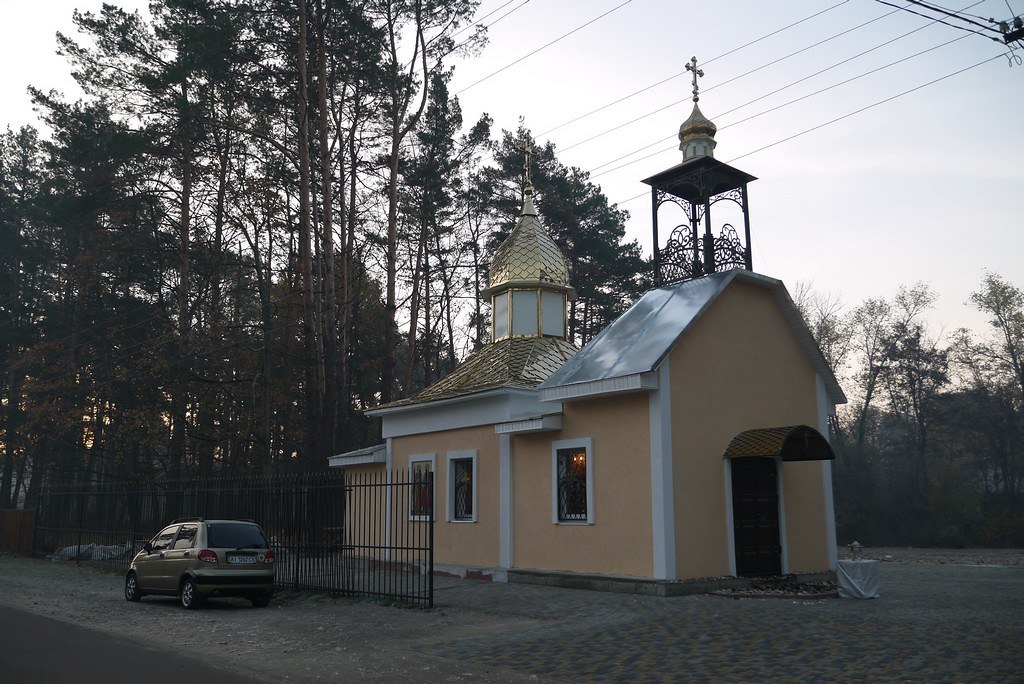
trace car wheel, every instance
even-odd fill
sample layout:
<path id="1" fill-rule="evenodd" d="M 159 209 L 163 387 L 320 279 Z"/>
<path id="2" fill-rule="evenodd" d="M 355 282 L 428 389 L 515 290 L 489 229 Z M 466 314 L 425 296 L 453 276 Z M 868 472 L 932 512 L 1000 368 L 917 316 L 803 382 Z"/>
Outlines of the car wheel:
<path id="1" fill-rule="evenodd" d="M 188 609 L 195 609 L 200 607 L 202 600 L 197 591 L 194 581 L 190 578 L 187 578 L 182 581 L 180 592 L 180 603 L 183 608 Z"/>
<path id="2" fill-rule="evenodd" d="M 250 599 L 253 606 L 259 608 L 263 608 L 269 605 L 271 598 L 270 594 L 265 596 L 253 597 Z"/>
<path id="3" fill-rule="evenodd" d="M 142 598 L 142 593 L 139 588 L 136 574 L 132 572 L 127 575 L 124 590 L 126 600 L 130 602 L 137 602 Z"/>

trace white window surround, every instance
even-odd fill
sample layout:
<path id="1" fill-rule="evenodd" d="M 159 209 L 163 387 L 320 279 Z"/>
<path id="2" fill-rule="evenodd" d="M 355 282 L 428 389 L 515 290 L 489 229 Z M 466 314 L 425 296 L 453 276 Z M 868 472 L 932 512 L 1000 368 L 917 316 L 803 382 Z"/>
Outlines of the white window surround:
<path id="1" fill-rule="evenodd" d="M 552 473 L 552 522 L 557 525 L 594 525 L 594 455 L 592 438 L 582 438 L 553 441 L 551 451 Z M 578 449 L 583 448 L 587 454 L 586 465 L 586 478 L 587 516 L 586 520 L 576 520 L 564 521 L 559 519 L 558 490 L 558 451 L 565 449 Z"/>
<path id="2" fill-rule="evenodd" d="M 436 454 L 432 453 L 414 454 L 408 457 L 408 470 L 410 483 L 412 476 L 415 463 L 429 462 L 430 466 L 430 471 L 434 476 L 432 484 L 432 489 L 430 493 L 431 500 L 434 504 L 434 517 L 436 520 L 436 490 L 437 486 L 436 475 Z M 410 484 L 408 497 L 408 516 L 409 520 L 429 520 L 429 517 L 425 515 L 418 515 L 413 513 L 413 507 L 414 486 Z"/>
<path id="3" fill-rule="evenodd" d="M 446 464 L 446 521 L 453 523 L 477 523 L 478 509 L 478 491 L 477 450 L 465 450 L 463 451 L 452 451 L 447 453 Z M 471 507 L 472 513 L 469 518 L 455 519 L 455 488 L 453 479 L 454 475 L 453 460 L 470 460 L 472 464 L 472 477 L 471 490 L 472 502 Z"/>

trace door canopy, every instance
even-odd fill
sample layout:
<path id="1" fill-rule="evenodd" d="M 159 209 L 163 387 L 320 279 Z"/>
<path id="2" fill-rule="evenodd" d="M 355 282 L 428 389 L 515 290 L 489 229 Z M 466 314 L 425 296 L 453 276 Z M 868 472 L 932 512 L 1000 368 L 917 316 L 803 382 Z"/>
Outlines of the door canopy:
<path id="1" fill-rule="evenodd" d="M 740 433 L 732 439 L 724 455 L 727 459 L 751 457 L 781 457 L 781 461 L 809 461 L 834 459 L 834 454 L 827 440 L 815 429 L 805 425 L 755 429 Z"/>

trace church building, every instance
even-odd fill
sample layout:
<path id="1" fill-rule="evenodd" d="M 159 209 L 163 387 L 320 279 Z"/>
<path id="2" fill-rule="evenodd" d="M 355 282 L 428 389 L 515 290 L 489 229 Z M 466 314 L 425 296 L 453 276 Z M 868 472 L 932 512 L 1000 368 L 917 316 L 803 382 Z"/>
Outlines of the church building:
<path id="1" fill-rule="evenodd" d="M 367 411 L 381 418 L 385 444 L 332 457 L 330 465 L 354 472 L 406 469 L 415 477 L 433 476 L 435 570 L 502 580 L 551 582 L 664 593 L 687 580 L 727 576 L 745 577 L 833 571 L 837 559 L 827 419 L 846 398 L 781 280 L 753 272 L 747 194 L 749 175 L 713 158 L 715 126 L 699 112 L 694 59 L 694 107 L 678 133 L 683 162 L 643 181 L 651 186 L 657 285 L 580 350 L 567 337 L 567 304 L 575 294 L 562 253 L 543 226 L 535 206 L 528 165 L 522 210 L 514 229 L 493 255 L 488 287 L 480 293 L 491 303 L 491 341 L 442 379 L 416 395 Z M 742 236 L 728 223 L 715 228 L 711 213 L 726 208 L 742 220 Z M 658 235 L 659 213 L 683 217 L 662 245 Z"/>

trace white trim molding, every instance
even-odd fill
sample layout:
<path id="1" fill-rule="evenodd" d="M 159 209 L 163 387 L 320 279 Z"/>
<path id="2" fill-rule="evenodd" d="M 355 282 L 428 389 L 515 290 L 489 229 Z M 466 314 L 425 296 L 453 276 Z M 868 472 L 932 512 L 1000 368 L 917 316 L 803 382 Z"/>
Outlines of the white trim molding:
<path id="1" fill-rule="evenodd" d="M 777 477 L 777 487 L 779 530 L 779 535 L 781 551 L 781 571 L 784 575 L 789 573 L 788 544 L 788 537 L 785 498 L 784 464 L 780 457 L 774 458 Z"/>
<path id="2" fill-rule="evenodd" d="M 512 441 L 510 434 L 500 434 L 499 439 L 499 562 L 502 568 L 509 568 L 513 566 L 514 555 L 513 534 L 514 530 Z"/>
<path id="3" fill-rule="evenodd" d="M 552 414 L 542 416 L 504 423 L 495 424 L 495 432 L 500 435 L 510 434 L 520 434 L 534 432 L 557 431 L 562 429 L 562 414 Z"/>
<path id="4" fill-rule="evenodd" d="M 333 468 L 375 463 L 387 463 L 387 443 L 374 446 L 339 454 L 329 457 L 329 466 Z"/>
<path id="5" fill-rule="evenodd" d="M 651 478 L 652 532 L 653 571 L 655 579 L 676 580 L 676 558 L 674 477 L 671 420 L 669 360 L 666 356 L 658 370 L 658 389 L 649 395 L 650 472 Z"/>
<path id="6" fill-rule="evenodd" d="M 540 401 L 545 402 L 558 401 L 565 402 L 610 394 L 640 391 L 649 391 L 657 388 L 657 377 L 655 372 L 646 372 L 637 374 L 557 386 L 541 389 L 539 393 Z"/>
<path id="7" fill-rule="evenodd" d="M 726 532 L 728 548 L 729 568 L 729 574 L 737 577 L 736 560 L 735 537 L 735 528 L 733 498 L 732 471 L 732 459 L 723 459 L 726 511 Z"/>
<path id="8" fill-rule="evenodd" d="M 536 389 L 500 387 L 438 400 L 365 410 L 366 415 L 382 418 L 382 436 L 386 438 L 424 434 L 468 427 L 487 426 L 560 412 L 561 408 L 539 403 Z"/>
<path id="9" fill-rule="evenodd" d="M 838 558 L 836 529 L 831 460 L 822 460 L 821 464 L 822 472 L 822 482 L 825 513 L 826 539 L 829 569 L 835 571 Z M 835 405 L 831 402 L 827 385 L 819 373 L 816 377 L 816 383 L 818 403 L 818 430 L 826 440 L 830 442 L 830 433 L 828 420 L 830 416 L 835 414 Z"/>

